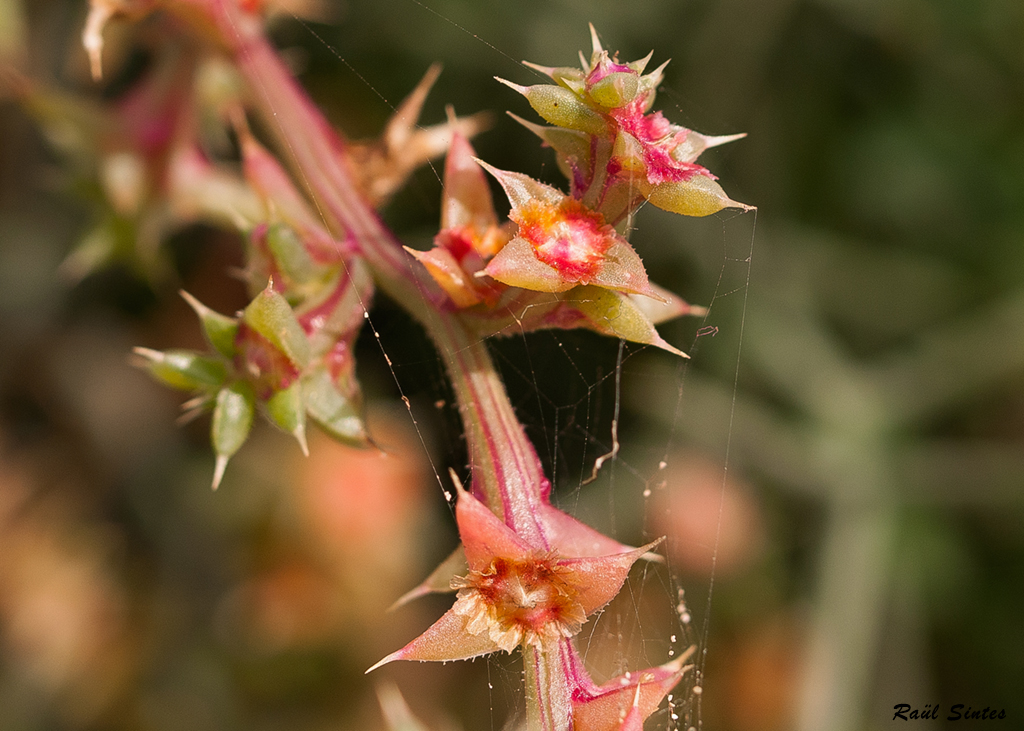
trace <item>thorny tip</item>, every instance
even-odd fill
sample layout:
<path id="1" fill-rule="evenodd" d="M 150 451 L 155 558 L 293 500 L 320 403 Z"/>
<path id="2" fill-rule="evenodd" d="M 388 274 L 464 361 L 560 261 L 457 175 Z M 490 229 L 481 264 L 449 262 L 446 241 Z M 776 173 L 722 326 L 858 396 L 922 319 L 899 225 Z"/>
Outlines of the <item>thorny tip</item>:
<path id="1" fill-rule="evenodd" d="M 500 83 L 505 85 L 523 95 L 526 95 L 528 92 L 528 87 L 516 84 L 512 82 L 497 76 L 492 77 Z"/>
<path id="2" fill-rule="evenodd" d="M 428 94 L 436 82 L 442 70 L 442 64 L 434 63 L 429 68 L 412 92 L 403 100 L 385 128 L 383 136 L 389 146 L 397 148 L 406 143 L 415 129 Z M 454 120 L 449 122 L 454 125 Z"/>
<path id="3" fill-rule="evenodd" d="M 744 132 L 730 135 L 710 136 L 704 136 L 705 149 L 706 149 L 737 141 L 746 137 L 747 133 Z"/>
<path id="4" fill-rule="evenodd" d="M 102 53 L 104 45 L 103 32 L 110 19 L 119 14 L 125 14 L 135 17 L 141 17 L 150 11 L 155 5 L 155 0 L 90 0 L 90 10 L 83 29 L 82 38 L 82 43 L 89 59 L 91 73 L 94 80 L 99 81 L 102 77 Z"/>
<path id="5" fill-rule="evenodd" d="M 539 72 L 551 78 L 556 70 L 556 67 L 545 66 L 524 60 L 519 63 L 531 69 Z M 502 81 L 499 77 L 494 77 L 500 81 Z"/>
<path id="6" fill-rule="evenodd" d="M 97 82 L 102 79 L 102 69 L 103 31 L 107 23 L 115 13 L 115 9 L 103 1 L 93 2 L 86 20 L 82 35 L 82 44 L 88 56 L 92 78 Z"/>
<path id="7" fill-rule="evenodd" d="M 212 490 L 216 491 L 220 484 L 224 475 L 229 459 L 227 455 L 220 454 L 222 455 L 217 455 L 216 460 L 214 473 L 211 486 Z"/>
<path id="8" fill-rule="evenodd" d="M 604 51 L 603 47 L 595 27 L 592 22 L 588 24 L 591 36 L 592 44 L 592 53 L 596 56 Z"/>
<path id="9" fill-rule="evenodd" d="M 653 57 L 654 51 L 652 50 L 643 58 L 628 64 L 636 73 L 642 75 L 647 65 Z"/>

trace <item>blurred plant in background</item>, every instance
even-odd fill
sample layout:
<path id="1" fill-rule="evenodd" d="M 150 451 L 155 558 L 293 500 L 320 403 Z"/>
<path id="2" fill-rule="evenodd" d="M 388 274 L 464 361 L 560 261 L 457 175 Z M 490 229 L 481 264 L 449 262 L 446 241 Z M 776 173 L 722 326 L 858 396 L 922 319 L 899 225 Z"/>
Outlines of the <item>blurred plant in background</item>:
<path id="1" fill-rule="evenodd" d="M 436 60 L 446 64 L 422 118 L 441 121 L 445 101 L 462 110 L 507 108 L 509 92 L 488 76 L 526 80 L 520 57 L 567 64 L 586 20 L 609 33 L 624 58 L 672 57 L 673 77 L 658 92 L 667 117 L 690 128 L 749 132 L 749 140 L 706 153 L 707 165 L 760 210 L 741 358 L 737 346 L 751 243 L 750 220 L 716 217 L 686 224 L 646 207 L 631 238 L 652 280 L 712 308 L 692 347 L 693 324 L 661 324 L 663 338 L 696 356 L 684 368 L 667 353 L 627 348 L 618 372 L 615 346 L 584 333 L 538 333 L 493 344 L 514 403 L 557 487 L 556 504 L 633 546 L 667 533 L 668 578 L 655 566 L 596 621 L 586 661 L 606 676 L 659 662 L 710 626 L 701 704 L 705 723 L 723 729 L 868 728 L 887 723 L 895 702 L 989 705 L 1020 715 L 1023 591 L 1024 368 L 1024 109 L 1020 3 L 757 1 L 608 3 L 578 15 L 546 2 L 511 9 L 454 0 L 403 2 L 282 4 L 273 38 L 331 120 L 357 137 L 377 134 L 399 100 Z M 376 698 L 361 671 L 439 617 L 445 604 L 380 611 L 449 552 L 456 541 L 406 415 L 376 406 L 399 396 L 373 336 L 355 342 L 370 435 L 384 452 L 350 452 L 309 431 L 309 461 L 279 435 L 257 427 L 211 496 L 206 422 L 174 428 L 175 402 L 125 363 L 130 346 L 204 349 L 191 310 L 171 295 L 180 286 L 216 312 L 235 313 L 249 302 L 244 282 L 224 282 L 224 269 L 252 271 L 232 237 L 194 221 L 250 222 L 259 203 L 232 179 L 212 174 L 193 153 L 196 134 L 211 146 L 225 118 L 133 136 L 148 112 L 186 103 L 161 38 L 114 25 L 106 35 L 107 81 L 97 91 L 76 40 L 86 13 L 83 2 L 0 2 L 0 54 L 20 75 L 5 78 L 0 120 L 0 239 L 3 466 L 0 491 L 0 704 L 6 728 L 382 727 Z M 441 363 L 413 324 L 384 301 L 374 311 L 374 326 L 438 471 L 467 462 Z M 393 668 L 403 694 L 430 726 L 499 723 L 516 707 L 517 668 L 496 658 L 464 666 Z M 426 252 L 437 229 L 440 172 L 425 168 L 406 189 L 380 191 L 384 218 L 411 245 Z M 473 139 L 481 159 L 560 185 L 550 154 L 510 120 L 494 119 L 495 131 Z M 621 449 L 592 485 L 581 486 L 597 455 L 609 451 L 615 372 L 622 375 Z M 231 91 L 231 75 L 215 65 L 202 69 L 204 103 Z M 339 504 L 327 478 L 360 481 L 365 502 Z M 37 102 L 17 106 L 8 94 L 30 76 Z M 691 624 L 664 610 L 675 601 L 683 586 Z M 387 170 L 387 148 L 367 146 L 362 151 Z M 704 603 L 714 567 L 714 601 Z"/>

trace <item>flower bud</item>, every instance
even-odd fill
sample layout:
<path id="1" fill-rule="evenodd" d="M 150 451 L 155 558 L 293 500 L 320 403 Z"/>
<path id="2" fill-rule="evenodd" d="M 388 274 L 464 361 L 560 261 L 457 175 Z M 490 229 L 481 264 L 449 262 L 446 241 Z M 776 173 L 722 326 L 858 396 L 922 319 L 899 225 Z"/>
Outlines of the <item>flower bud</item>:
<path id="1" fill-rule="evenodd" d="M 283 295 L 276 291 L 271 281 L 266 288 L 247 306 L 242 315 L 242 322 L 265 339 L 280 352 L 300 371 L 308 364 L 310 353 L 309 342 L 294 313 Z"/>
<path id="2" fill-rule="evenodd" d="M 640 305 L 629 296 L 613 291 L 594 286 L 582 286 L 570 293 L 565 299 L 589 320 L 589 328 L 603 334 L 610 335 L 633 342 L 652 345 L 685 358 L 689 356 L 669 344 L 659 335 L 652 322 Z"/>
<path id="3" fill-rule="evenodd" d="M 279 270 L 286 279 L 296 286 L 311 281 L 316 275 L 316 266 L 299 236 L 292 227 L 282 224 L 273 224 L 266 230 L 266 245 Z"/>
<path id="4" fill-rule="evenodd" d="M 574 85 L 584 79 L 584 74 L 579 68 L 571 67 L 557 67 L 550 70 L 550 77 L 558 84 L 570 89 L 570 84 Z"/>
<path id="5" fill-rule="evenodd" d="M 638 77 L 635 73 L 623 72 L 614 72 L 609 74 L 589 87 L 588 92 L 591 98 L 600 105 L 607 108 L 618 108 L 626 105 L 636 97 L 639 89 L 639 82 Z"/>
<path id="6" fill-rule="evenodd" d="M 650 73 L 642 76 L 639 81 L 638 94 L 643 96 L 642 112 L 646 113 L 652 107 L 655 100 L 656 90 L 663 80 L 664 76 L 664 70 L 669 62 L 667 61 Z"/>
<path id="7" fill-rule="evenodd" d="M 622 171 L 636 173 L 642 175 L 646 173 L 646 166 L 644 162 L 644 149 L 640 142 L 629 133 L 619 130 L 615 137 L 612 153 L 614 159 L 619 163 Z"/>
<path id="8" fill-rule="evenodd" d="M 590 108 L 572 91 L 561 86 L 543 85 L 535 85 L 528 87 L 513 87 L 522 92 L 535 111 L 548 122 L 555 125 L 594 134 L 600 134 L 606 131 L 606 125 L 601 115 Z"/>
<path id="9" fill-rule="evenodd" d="M 211 427 L 211 440 L 217 455 L 215 473 L 212 486 L 216 489 L 222 478 L 228 461 L 238 450 L 246 440 L 252 425 L 255 409 L 255 396 L 250 386 L 244 382 L 237 382 L 218 391 Z"/>
<path id="10" fill-rule="evenodd" d="M 653 188 L 647 197 L 649 202 L 664 210 L 684 215 L 700 217 L 710 215 L 728 207 L 737 207 L 749 210 L 749 206 L 731 200 L 714 180 L 707 176 L 697 174 L 686 180 L 661 183 Z"/>
<path id="11" fill-rule="evenodd" d="M 227 369 L 222 361 L 189 351 L 181 350 L 158 351 L 145 348 L 134 348 L 135 354 L 143 358 L 142 365 L 157 379 L 174 388 L 190 391 L 211 391 L 221 386 L 227 378 Z"/>
<path id="12" fill-rule="evenodd" d="M 721 136 L 707 136 L 690 130 L 683 141 L 674 148 L 671 153 L 672 158 L 679 162 L 690 163 L 694 162 L 704 150 L 744 138 L 747 134 L 743 133 Z"/>
<path id="13" fill-rule="evenodd" d="M 206 338 L 216 351 L 225 357 L 231 359 L 236 355 L 236 347 L 235 343 L 238 333 L 239 326 L 237 320 L 218 313 L 204 305 L 183 289 L 180 294 L 193 309 L 200 319 Z"/>
<path id="14" fill-rule="evenodd" d="M 266 412 L 273 423 L 296 438 L 304 454 L 308 456 L 308 449 L 306 441 L 306 414 L 301 381 L 296 381 L 287 388 L 274 393 L 266 402 Z"/>
<path id="15" fill-rule="evenodd" d="M 303 380 L 305 405 L 308 415 L 314 419 L 333 437 L 344 443 L 356 446 L 365 446 L 367 442 L 366 430 L 357 408 L 357 404 L 343 393 L 334 382 L 326 370 L 318 369 Z"/>

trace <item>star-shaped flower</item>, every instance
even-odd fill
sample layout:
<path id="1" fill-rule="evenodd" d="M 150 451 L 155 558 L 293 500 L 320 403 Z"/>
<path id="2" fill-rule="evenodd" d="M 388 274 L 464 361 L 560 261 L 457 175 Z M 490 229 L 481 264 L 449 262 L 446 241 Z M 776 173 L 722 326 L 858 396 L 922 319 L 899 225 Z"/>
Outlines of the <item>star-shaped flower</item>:
<path id="1" fill-rule="evenodd" d="M 642 728 L 642 720 L 651 714 L 689 668 L 682 666 L 688 653 L 665 665 L 623 675 L 598 686 L 590 677 L 571 641 L 586 620 L 618 593 L 632 564 L 661 541 L 635 549 L 616 543 L 544 502 L 536 517 L 548 546 L 533 546 L 508 527 L 455 480 L 458 493 L 456 515 L 469 572 L 450 581 L 458 593 L 455 605 L 417 639 L 381 660 L 366 672 L 396 660 L 441 661 L 468 659 L 503 650 L 523 649 L 529 678 L 546 678 L 550 685 L 544 689 L 550 709 L 562 718 L 559 727 L 606 731 Z M 413 596 L 436 590 L 437 577 L 433 575 Z M 444 563 L 450 570 L 459 564 L 456 556 Z"/>
<path id="2" fill-rule="evenodd" d="M 651 286 L 641 260 L 633 249 L 600 214 L 554 188 L 522 174 L 499 170 L 481 162 L 482 166 L 499 181 L 513 206 L 509 217 L 519 225 L 517 234 L 488 264 L 485 271 L 490 277 L 509 285 L 542 292 L 563 292 L 579 285 L 593 285 L 622 292 L 660 298 Z"/>
<path id="3" fill-rule="evenodd" d="M 557 541 L 553 546 L 534 546 L 523 540 L 476 498 L 458 486 L 456 517 L 469 571 L 451 583 L 459 591 L 454 606 L 418 638 L 373 666 L 371 670 L 395 660 L 442 661 L 464 659 L 527 645 L 545 650 L 555 648 L 558 640 L 575 635 L 589 616 L 609 602 L 619 591 L 633 563 L 661 541 L 632 549 L 606 539 L 598 545 L 619 545 L 623 551 L 597 556 L 573 556 L 581 537 L 575 526 L 591 533 L 597 533 L 569 518 L 553 520 L 545 532 Z M 558 550 L 562 544 L 571 552 L 567 555 Z"/>

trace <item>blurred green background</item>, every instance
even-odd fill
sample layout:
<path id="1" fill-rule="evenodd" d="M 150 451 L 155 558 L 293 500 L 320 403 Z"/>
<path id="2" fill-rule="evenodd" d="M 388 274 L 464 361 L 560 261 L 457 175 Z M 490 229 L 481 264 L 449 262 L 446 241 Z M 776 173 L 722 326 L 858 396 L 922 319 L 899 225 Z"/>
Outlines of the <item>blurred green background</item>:
<path id="1" fill-rule="evenodd" d="M 664 325 L 665 338 L 694 354 L 691 362 L 577 333 L 544 333 L 494 343 L 514 403 L 556 481 L 559 504 L 629 543 L 668 533 L 668 567 L 646 567 L 582 638 L 597 677 L 662 662 L 694 640 L 707 646 L 699 699 L 683 686 L 649 729 L 703 724 L 720 731 L 873 729 L 890 727 L 895 704 L 1006 709 L 999 729 L 1024 728 L 1024 58 L 1024 5 L 1017 0 L 764 0 L 498 3 L 479 0 L 326 1 L 319 20 L 278 19 L 273 37 L 329 117 L 355 138 L 373 136 L 432 61 L 445 64 L 423 122 L 439 123 L 449 102 L 462 114 L 493 109 L 494 127 L 474 141 L 482 159 L 558 184 L 550 155 L 501 111 L 533 117 L 525 102 L 490 77 L 538 81 L 519 61 L 568 66 L 589 46 L 588 20 L 623 58 L 673 59 L 657 104 L 672 121 L 708 134 L 750 134 L 702 157 L 730 195 L 760 210 L 693 220 L 642 209 L 632 239 L 656 282 L 711 310 L 706 320 Z M 123 265 L 71 282 L 56 267 L 97 219 L 95 198 L 25 111 L 8 96 L 0 100 L 0 729 L 383 729 L 372 683 L 391 678 L 431 728 L 501 728 L 521 702 L 516 661 L 506 657 L 442 667 L 392 666 L 367 679 L 362 670 L 412 637 L 445 608 L 445 598 L 387 615 L 382 610 L 455 546 L 452 522 L 431 471 L 465 464 L 459 426 L 437 357 L 409 319 L 382 301 L 373 319 L 394 366 L 394 379 L 372 338 L 363 337 L 358 362 L 376 438 L 388 453 L 357 455 L 316 438 L 307 462 L 286 436 L 259 428 L 213 495 L 206 421 L 175 426 L 178 399 L 128 366 L 130 347 L 198 347 L 198 329 L 174 290 L 184 287 L 224 313 L 245 304 L 243 285 L 225 273 L 243 264 L 237 239 L 199 226 L 177 232 L 165 245 L 173 273 L 153 280 Z M 98 88 L 89 82 L 78 41 L 86 3 L 76 0 L 0 0 L 0 55 L 24 73 L 74 93 L 109 102 L 146 71 L 146 56 L 123 26 L 124 71 Z M 439 219 L 437 172 L 425 167 L 387 209 L 384 217 L 411 243 L 429 242 Z M 619 406 L 622 453 L 586 486 L 594 458 L 611 447 L 611 419 Z M 396 400 L 395 378 L 412 399 L 428 454 Z M 683 589 L 692 621 L 674 611 Z"/>

